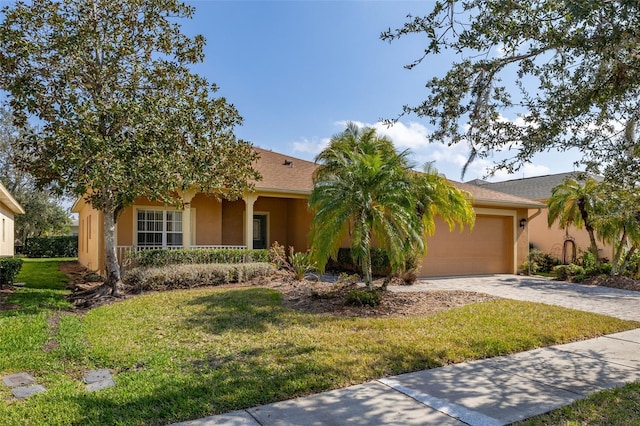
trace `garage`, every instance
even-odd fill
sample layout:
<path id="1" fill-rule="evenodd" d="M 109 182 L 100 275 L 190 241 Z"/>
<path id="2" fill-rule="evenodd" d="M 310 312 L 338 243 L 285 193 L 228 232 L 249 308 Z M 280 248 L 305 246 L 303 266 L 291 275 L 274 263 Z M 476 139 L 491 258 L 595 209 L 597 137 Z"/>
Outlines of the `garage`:
<path id="1" fill-rule="evenodd" d="M 450 233 L 447 224 L 438 219 L 436 223 L 436 233 L 427 239 L 428 251 L 423 260 L 420 277 L 462 275 L 514 273 L 514 219 L 515 215 L 478 215 L 472 232 L 466 227 L 461 233 L 459 228 Z"/>

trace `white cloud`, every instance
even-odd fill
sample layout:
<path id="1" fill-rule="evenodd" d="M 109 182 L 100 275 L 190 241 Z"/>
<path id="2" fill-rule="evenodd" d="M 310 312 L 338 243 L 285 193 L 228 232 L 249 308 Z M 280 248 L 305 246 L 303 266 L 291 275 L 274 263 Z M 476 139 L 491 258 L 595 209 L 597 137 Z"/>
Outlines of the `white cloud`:
<path id="1" fill-rule="evenodd" d="M 397 122 L 392 125 L 388 125 L 381 122 L 374 123 L 374 124 L 357 121 L 350 121 L 360 128 L 367 127 L 375 128 L 377 134 L 385 136 L 392 140 L 395 146 L 401 149 L 413 149 L 421 147 L 425 147 L 429 145 L 429 139 L 430 131 L 422 124 L 415 122 L 411 122 L 407 124 L 401 122 Z M 343 129 L 349 121 L 341 121 L 334 123 Z"/>
<path id="2" fill-rule="evenodd" d="M 304 138 L 293 142 L 293 151 L 298 153 L 309 154 L 315 156 L 328 146 L 330 138 L 317 138 L 309 139 Z"/>
<path id="3" fill-rule="evenodd" d="M 415 122 L 404 123 L 398 122 L 391 126 L 378 122 L 374 124 L 351 120 L 357 127 L 372 127 L 381 135 L 389 137 L 398 149 L 411 149 L 413 162 L 419 167 L 426 162 L 433 162 L 439 172 L 454 180 L 461 180 L 461 172 L 469 157 L 469 150 L 467 145 L 463 143 L 450 146 L 443 143 L 430 142 L 429 138 L 431 133 L 429 129 L 421 123 Z M 534 163 L 524 165 L 515 175 L 508 175 L 505 171 L 499 170 L 493 176 L 489 176 L 489 171 L 494 164 L 492 158 L 477 158 L 468 167 L 463 180 L 466 181 L 478 178 L 486 178 L 493 181 L 535 176 L 566 171 L 565 166 L 558 170 L 548 157 L 538 159 L 534 159 Z M 293 151 L 304 158 L 308 158 L 316 155 L 329 144 L 330 138 L 302 138 L 292 143 Z M 337 132 L 341 132 L 349 121 L 339 121 L 334 123 Z M 520 125 L 524 124 L 522 118 L 516 118 L 515 122 Z M 501 157 L 506 153 L 499 153 L 494 154 Z M 501 121 L 507 119 L 500 116 Z M 539 164 L 542 160 L 546 164 Z"/>

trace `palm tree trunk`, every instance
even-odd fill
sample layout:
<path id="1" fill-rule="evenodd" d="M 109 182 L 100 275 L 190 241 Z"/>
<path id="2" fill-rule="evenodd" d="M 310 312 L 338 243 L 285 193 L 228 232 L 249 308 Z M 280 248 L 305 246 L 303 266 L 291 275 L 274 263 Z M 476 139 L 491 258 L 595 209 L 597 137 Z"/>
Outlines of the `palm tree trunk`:
<path id="1" fill-rule="evenodd" d="M 595 266 L 599 267 L 601 262 L 599 257 L 597 244 L 595 236 L 594 229 L 589 219 L 587 210 L 585 204 L 585 200 L 582 198 L 578 200 L 578 207 L 586 229 L 588 233 L 590 240 L 590 250 L 594 256 Z"/>
<path id="2" fill-rule="evenodd" d="M 371 252 L 370 247 L 366 247 L 364 255 L 362 259 L 362 268 L 364 277 L 363 277 L 368 290 L 373 290 L 372 270 L 371 261 Z"/>
<path id="3" fill-rule="evenodd" d="M 638 247 L 639 246 L 635 243 L 634 243 L 629 250 L 625 256 L 623 261 L 619 269 L 619 274 L 622 275 L 626 270 L 628 266 L 630 260 L 633 256 Z"/>
<path id="4" fill-rule="evenodd" d="M 619 270 L 619 265 L 622 254 L 623 249 L 625 245 L 626 239 L 626 227 L 623 227 L 623 231 L 622 236 L 616 249 L 612 260 L 612 264 L 611 275 L 616 275 Z"/>

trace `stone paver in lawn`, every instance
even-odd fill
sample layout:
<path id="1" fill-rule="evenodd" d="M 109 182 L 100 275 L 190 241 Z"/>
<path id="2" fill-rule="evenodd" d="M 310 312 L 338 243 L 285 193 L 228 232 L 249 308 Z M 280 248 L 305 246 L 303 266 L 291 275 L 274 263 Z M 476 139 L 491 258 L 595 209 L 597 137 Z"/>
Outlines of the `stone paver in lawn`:
<path id="1" fill-rule="evenodd" d="M 12 387 L 21 386 L 25 386 L 30 385 L 36 383 L 36 380 L 32 376 L 27 373 L 17 373 L 15 374 L 7 375 L 2 378 L 3 383 L 7 386 Z"/>
<path id="2" fill-rule="evenodd" d="M 31 385 L 29 386 L 14 387 L 11 391 L 14 397 L 23 399 L 38 393 L 46 392 L 46 388 L 41 385 Z"/>
<path id="3" fill-rule="evenodd" d="M 116 386 L 115 382 L 109 370 L 107 369 L 100 369 L 98 370 L 91 370 L 86 373 L 84 379 L 85 384 L 86 382 L 86 389 L 88 392 L 92 392 Z"/>

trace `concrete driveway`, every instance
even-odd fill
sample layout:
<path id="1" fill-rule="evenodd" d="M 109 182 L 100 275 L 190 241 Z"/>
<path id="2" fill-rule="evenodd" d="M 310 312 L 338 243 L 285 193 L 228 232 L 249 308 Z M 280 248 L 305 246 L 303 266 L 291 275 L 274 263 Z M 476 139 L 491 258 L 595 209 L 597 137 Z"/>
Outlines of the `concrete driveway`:
<path id="1" fill-rule="evenodd" d="M 505 298 L 542 303 L 602 314 L 622 319 L 640 321 L 640 292 L 629 291 L 610 288 L 569 283 L 542 277 L 534 277 L 510 275 L 499 275 L 451 277 L 420 279 L 417 283 L 411 286 L 395 286 L 389 287 L 389 291 L 400 292 L 418 292 L 434 290 L 459 290 L 480 292 Z"/>

